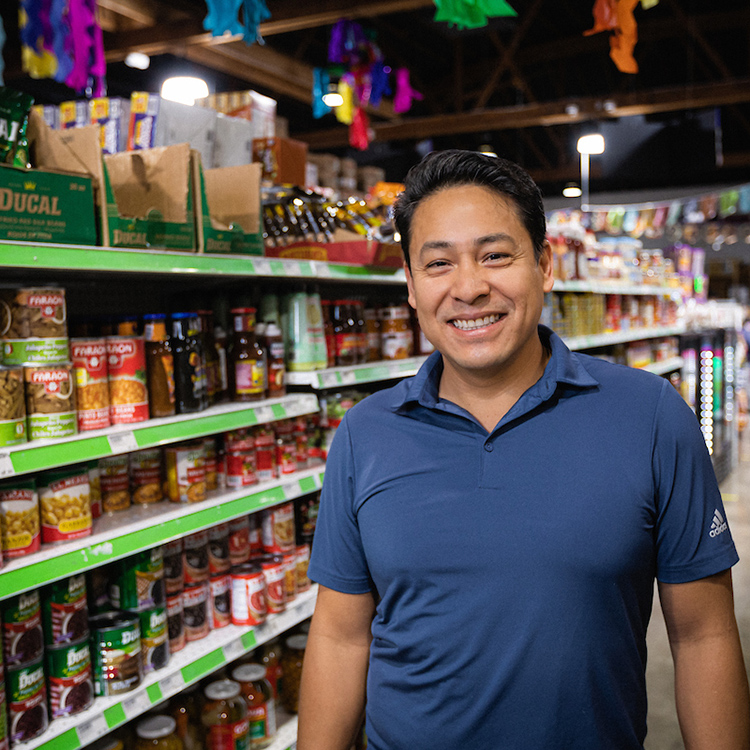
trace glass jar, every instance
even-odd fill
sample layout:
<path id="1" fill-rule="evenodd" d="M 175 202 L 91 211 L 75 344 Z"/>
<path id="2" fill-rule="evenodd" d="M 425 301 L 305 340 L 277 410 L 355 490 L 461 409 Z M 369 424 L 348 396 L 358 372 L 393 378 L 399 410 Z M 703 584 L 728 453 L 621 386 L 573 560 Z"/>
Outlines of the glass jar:
<path id="1" fill-rule="evenodd" d="M 199 338 L 198 319 L 193 313 L 174 313 L 172 317 L 172 332 L 170 343 L 174 360 L 176 408 L 178 414 L 193 413 L 203 410 L 206 406 L 205 387 L 205 376 L 202 346 Z"/>
<path id="2" fill-rule="evenodd" d="M 176 723 L 173 717 L 165 715 L 155 715 L 138 722 L 136 729 L 136 750 L 183 750 L 183 745 L 176 732 Z"/>
<path id="3" fill-rule="evenodd" d="M 268 322 L 265 329 L 265 347 L 267 355 L 268 393 L 270 398 L 286 395 L 285 376 L 285 348 L 281 329 L 276 323 Z"/>
<path id="4" fill-rule="evenodd" d="M 205 731 L 204 750 L 249 750 L 249 729 L 247 704 L 240 694 L 240 686 L 237 682 L 225 679 L 210 683 L 204 690 L 206 699 L 201 718 L 201 723 Z"/>
<path id="5" fill-rule="evenodd" d="M 176 733 L 182 742 L 184 750 L 202 750 L 202 745 L 200 729 L 200 700 L 197 683 L 176 695 L 170 702 L 170 712 L 176 723 Z"/>
<path id="6" fill-rule="evenodd" d="M 213 310 L 199 310 L 197 314 L 200 318 L 202 333 L 201 337 L 204 355 L 206 384 L 206 402 L 209 407 L 217 402 L 221 390 L 218 353 L 214 333 Z"/>
<path id="7" fill-rule="evenodd" d="M 293 713 L 298 712 L 300 686 L 303 662 L 307 639 L 307 635 L 296 635 L 286 638 L 284 651 L 281 660 L 281 667 L 283 678 L 281 692 L 281 703 L 286 710 Z"/>
<path id="8" fill-rule="evenodd" d="M 176 410 L 175 391 L 174 362 L 171 346 L 168 337 L 166 327 L 166 316 L 162 314 L 144 315 L 144 327 L 147 368 L 147 379 L 149 398 L 149 410 L 151 418 L 164 417 L 174 415 Z"/>
<path id="9" fill-rule="evenodd" d="M 280 646 L 280 642 L 278 638 L 274 638 L 263 646 L 260 651 L 260 660 L 262 664 L 266 669 L 266 676 L 271 686 L 274 699 L 277 703 L 280 701 L 281 675 Z"/>
<path id="10" fill-rule="evenodd" d="M 411 328 L 409 309 L 405 304 L 383 308 L 381 316 L 381 339 L 382 359 L 387 360 L 405 359 L 413 354 L 413 332 Z"/>
<path id="11" fill-rule="evenodd" d="M 256 401 L 264 398 L 267 386 L 267 363 L 266 352 L 257 341 L 255 333 L 255 308 L 233 308 L 231 312 L 233 319 L 233 338 L 229 353 L 230 392 L 232 401 Z"/>
<path id="12" fill-rule="evenodd" d="M 266 676 L 266 668 L 262 665 L 250 663 L 237 666 L 232 673 L 232 678 L 240 684 L 241 694 L 248 706 L 250 748 L 263 748 L 271 743 L 276 733 L 276 725 L 275 706 L 272 687 Z"/>
<path id="13" fill-rule="evenodd" d="M 357 364 L 358 358 L 358 341 L 354 321 L 351 315 L 349 300 L 335 300 L 332 309 L 332 319 L 334 330 L 336 361 L 336 366 L 347 366 Z"/>
<path id="14" fill-rule="evenodd" d="M 329 300 L 322 300 L 321 305 L 327 354 L 327 367 L 331 368 L 336 366 L 336 350 L 334 326 L 332 319 L 332 307 L 333 303 Z"/>

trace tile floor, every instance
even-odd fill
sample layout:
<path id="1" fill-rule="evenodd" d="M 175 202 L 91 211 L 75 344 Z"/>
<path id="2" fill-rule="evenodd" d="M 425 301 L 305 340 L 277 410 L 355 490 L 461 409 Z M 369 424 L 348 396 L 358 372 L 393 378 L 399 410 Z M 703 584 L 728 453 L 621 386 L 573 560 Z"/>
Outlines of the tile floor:
<path id="1" fill-rule="evenodd" d="M 750 428 L 744 431 L 740 439 L 739 450 L 739 461 L 737 467 L 721 486 L 727 516 L 735 543 L 741 559 L 732 571 L 735 596 L 735 609 L 744 649 L 746 667 L 750 674 Z M 674 704 L 672 662 L 665 627 L 657 597 L 648 634 L 648 658 L 647 679 L 649 704 L 648 733 L 644 750 L 684 750 L 679 730 Z"/>

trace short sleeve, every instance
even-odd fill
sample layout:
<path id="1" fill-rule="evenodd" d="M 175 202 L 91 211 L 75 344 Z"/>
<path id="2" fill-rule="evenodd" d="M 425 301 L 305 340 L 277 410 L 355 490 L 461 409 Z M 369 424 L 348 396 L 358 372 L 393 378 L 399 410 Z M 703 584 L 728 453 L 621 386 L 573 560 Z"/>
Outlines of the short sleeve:
<path id="1" fill-rule="evenodd" d="M 695 414 L 671 385 L 665 380 L 661 393 L 655 418 L 653 438 L 653 466 L 656 491 L 656 516 L 657 579 L 665 583 L 682 583 L 710 576 L 733 566 L 739 560 L 731 535 L 710 456 Z"/>
<path id="2" fill-rule="evenodd" d="M 371 592 L 373 586 L 362 545 L 356 515 L 354 458 L 346 416 L 335 434 L 326 463 L 325 475 L 308 573 L 310 579 L 327 587 L 343 593 L 359 594 Z"/>

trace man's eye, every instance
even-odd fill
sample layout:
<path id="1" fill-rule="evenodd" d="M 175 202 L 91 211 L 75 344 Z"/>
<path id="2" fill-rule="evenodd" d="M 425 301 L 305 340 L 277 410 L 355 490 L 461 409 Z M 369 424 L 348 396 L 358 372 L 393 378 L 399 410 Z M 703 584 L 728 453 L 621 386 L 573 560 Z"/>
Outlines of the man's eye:
<path id="1" fill-rule="evenodd" d="M 501 261 L 506 260 L 510 258 L 510 254 L 497 252 L 495 253 L 491 253 L 486 256 L 486 259 L 492 261 Z"/>
<path id="2" fill-rule="evenodd" d="M 429 268 L 436 268 L 448 265 L 446 261 L 438 260 L 437 260 L 429 263 L 426 267 Z"/>

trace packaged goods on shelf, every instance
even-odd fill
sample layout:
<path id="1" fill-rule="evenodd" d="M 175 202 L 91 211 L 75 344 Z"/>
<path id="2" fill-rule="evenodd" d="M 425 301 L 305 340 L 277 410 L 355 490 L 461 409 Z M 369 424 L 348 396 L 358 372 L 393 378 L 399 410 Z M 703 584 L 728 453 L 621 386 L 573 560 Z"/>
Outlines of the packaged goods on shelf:
<path id="1" fill-rule="evenodd" d="M 242 118 L 219 114 L 216 121 L 216 141 L 214 146 L 213 161 L 209 166 L 216 168 L 238 166 L 252 163 L 252 143 L 255 136 L 252 123 Z"/>
<path id="2" fill-rule="evenodd" d="M 39 512 L 39 502 L 35 478 L 23 477 L 15 480 L 9 480 L 0 484 L 0 528 L 2 532 L 2 552 L 6 559 L 11 559 L 38 551 L 41 543 Z"/>
<path id="3" fill-rule="evenodd" d="M 88 102 L 83 100 L 63 101 L 59 106 L 59 128 L 63 130 L 74 128 L 80 128 L 91 124 Z"/>
<path id="4" fill-rule="evenodd" d="M 158 116 L 160 101 L 160 97 L 156 94 L 145 92 L 132 92 L 131 97 L 130 115 L 126 149 L 130 151 L 151 148 L 155 145 L 156 120 Z"/>
<path id="5" fill-rule="evenodd" d="M 276 118 L 277 104 L 275 100 L 252 90 L 245 91 L 226 92 L 215 94 L 196 100 L 196 105 L 213 109 L 222 114 L 232 117 L 245 119 L 253 125 L 253 138 L 272 138 L 277 135 L 285 137 L 283 133 L 276 133 Z"/>
<path id="6" fill-rule="evenodd" d="M 154 147 L 168 147 L 184 143 L 189 144 L 190 149 L 200 153 L 203 164 L 214 165 L 214 145 L 216 141 L 216 123 L 218 115 L 215 110 L 187 105 L 162 98 L 159 105 L 159 109 L 154 136 Z"/>
<path id="7" fill-rule="evenodd" d="M 116 97 L 102 97 L 92 99 L 88 102 L 89 114 L 89 123 L 100 127 L 100 141 L 102 153 L 111 154 L 126 150 L 130 115 L 130 100 Z"/>

